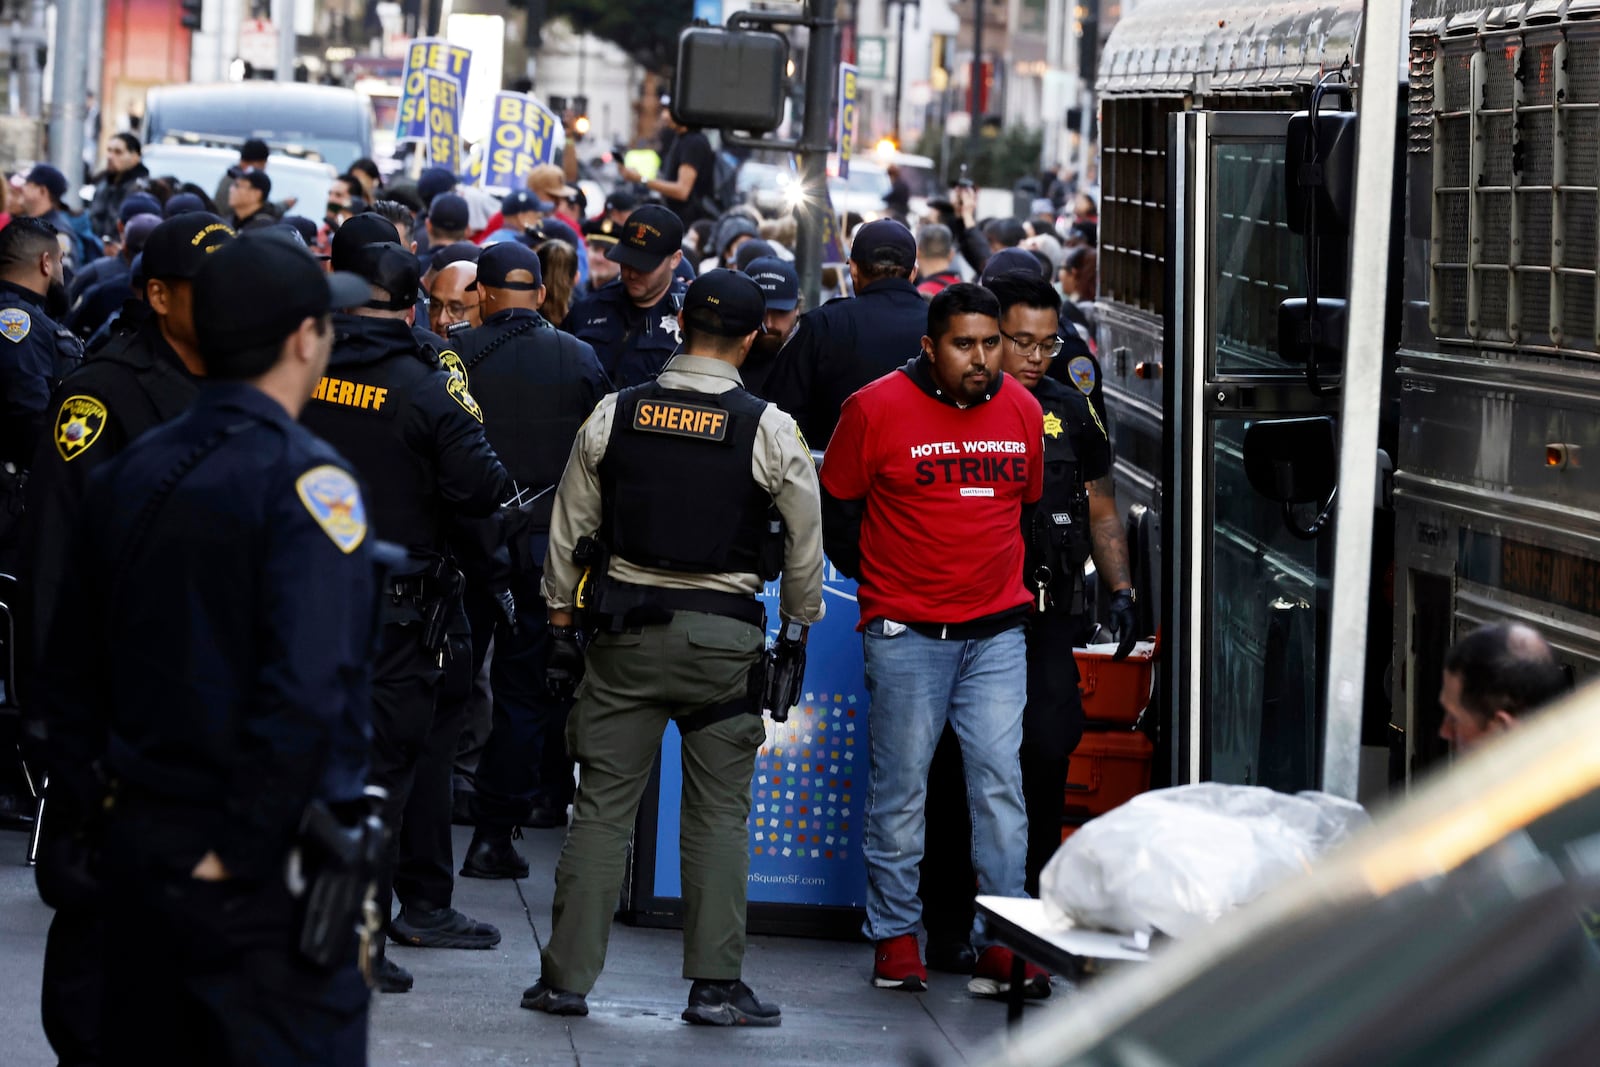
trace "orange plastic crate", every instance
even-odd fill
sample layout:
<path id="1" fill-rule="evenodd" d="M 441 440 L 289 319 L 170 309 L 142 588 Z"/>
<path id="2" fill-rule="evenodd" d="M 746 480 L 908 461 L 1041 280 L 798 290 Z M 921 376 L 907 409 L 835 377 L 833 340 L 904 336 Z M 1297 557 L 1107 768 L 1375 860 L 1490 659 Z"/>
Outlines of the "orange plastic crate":
<path id="1" fill-rule="evenodd" d="M 1110 731 L 1106 732 L 1086 732 L 1070 759 L 1065 795 L 1065 818 L 1071 822 L 1080 822 L 1108 812 L 1150 787 L 1153 745 L 1143 733 L 1135 731 Z"/>
<path id="2" fill-rule="evenodd" d="M 1137 644 L 1125 661 L 1112 662 L 1113 645 L 1098 645 L 1073 650 L 1080 676 L 1079 686 L 1086 720 L 1093 723 L 1133 726 L 1151 701 L 1157 642 L 1143 641 Z"/>

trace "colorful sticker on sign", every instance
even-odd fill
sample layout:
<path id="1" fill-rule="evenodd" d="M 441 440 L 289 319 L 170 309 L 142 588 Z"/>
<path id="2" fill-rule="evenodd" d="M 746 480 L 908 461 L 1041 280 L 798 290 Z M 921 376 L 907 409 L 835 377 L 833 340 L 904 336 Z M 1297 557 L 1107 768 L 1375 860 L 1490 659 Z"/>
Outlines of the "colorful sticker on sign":
<path id="1" fill-rule="evenodd" d="M 561 136 L 561 123 L 556 115 L 532 97 L 520 93 L 500 92 L 495 97 L 485 181 L 486 188 L 510 190 L 524 187 L 527 174 L 537 165 L 554 162 Z"/>
<path id="2" fill-rule="evenodd" d="M 456 81 L 458 87 L 466 85 L 471 65 L 471 50 L 451 43 L 441 38 L 421 38 L 411 41 L 406 50 L 402 90 L 396 128 L 396 142 L 425 142 L 428 138 L 429 91 L 427 73 L 432 71 L 448 75 Z"/>
<path id="3" fill-rule="evenodd" d="M 840 64 L 840 73 L 838 130 L 839 144 L 838 178 L 845 179 L 849 177 L 849 169 L 856 140 L 859 111 L 859 98 L 858 94 L 859 68 L 850 64 Z"/>
<path id="4" fill-rule="evenodd" d="M 428 70 L 425 74 L 427 90 L 426 129 L 426 159 L 429 165 L 443 167 L 455 173 L 460 165 L 461 145 L 460 126 L 461 84 L 453 77 Z"/>

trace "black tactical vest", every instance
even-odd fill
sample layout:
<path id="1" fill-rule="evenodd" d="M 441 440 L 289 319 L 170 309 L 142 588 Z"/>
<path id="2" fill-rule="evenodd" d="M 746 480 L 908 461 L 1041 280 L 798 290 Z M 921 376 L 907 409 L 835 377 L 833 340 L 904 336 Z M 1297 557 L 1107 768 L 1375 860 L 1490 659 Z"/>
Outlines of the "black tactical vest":
<path id="1" fill-rule="evenodd" d="M 1047 396 L 1040 398 L 1046 406 L 1042 494 L 1028 540 L 1026 572 L 1030 592 L 1038 586 L 1038 567 L 1048 567 L 1051 575 L 1047 584 L 1056 610 L 1074 614 L 1082 610 L 1083 565 L 1090 555 L 1089 513 L 1082 463 L 1072 443 L 1072 430 L 1059 405 L 1051 405 Z"/>
<path id="2" fill-rule="evenodd" d="M 737 387 L 720 394 L 668 389 L 653 380 L 621 391 L 607 448 L 599 468 L 603 506 L 601 536 L 612 553 L 636 565 L 665 570 L 698 573 L 762 573 L 761 552 L 772 504 L 771 495 L 753 480 L 752 465 L 754 445 L 765 402 Z"/>
<path id="3" fill-rule="evenodd" d="M 186 411 L 199 389 L 199 381 L 152 350 L 150 338 L 141 329 L 118 333 L 88 360 L 88 365 L 97 367 L 114 364 L 125 370 L 123 374 L 96 375 L 93 391 L 114 414 L 129 442 L 151 428 L 165 423 Z"/>

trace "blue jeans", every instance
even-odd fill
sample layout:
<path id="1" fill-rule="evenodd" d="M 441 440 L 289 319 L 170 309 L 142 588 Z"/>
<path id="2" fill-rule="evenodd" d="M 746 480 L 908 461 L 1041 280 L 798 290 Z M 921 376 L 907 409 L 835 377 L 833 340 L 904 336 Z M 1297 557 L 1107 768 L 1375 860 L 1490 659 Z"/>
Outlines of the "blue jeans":
<path id="1" fill-rule="evenodd" d="M 918 896 L 918 865 L 923 855 L 928 772 L 939 738 L 948 720 L 961 744 L 972 827 L 972 860 L 982 894 L 1023 898 L 1028 830 L 1019 759 L 1027 675 L 1024 631 L 1020 625 L 989 638 L 977 640 L 939 640 L 908 629 L 888 637 L 884 619 L 869 622 L 863 639 L 870 708 L 868 723 L 871 763 L 864 852 L 868 873 L 866 936 L 874 941 L 917 932 L 922 909 Z M 973 930 L 973 943 L 980 951 L 991 943 L 978 922 Z"/>

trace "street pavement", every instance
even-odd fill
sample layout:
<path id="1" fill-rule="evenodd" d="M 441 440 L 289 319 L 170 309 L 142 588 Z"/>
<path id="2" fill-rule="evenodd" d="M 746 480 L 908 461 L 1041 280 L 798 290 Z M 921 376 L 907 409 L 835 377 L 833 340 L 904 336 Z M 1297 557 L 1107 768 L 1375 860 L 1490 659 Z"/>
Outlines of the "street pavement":
<path id="1" fill-rule="evenodd" d="M 750 939 L 744 978 L 758 993 L 783 1007 L 783 1025 L 776 1029 L 718 1029 L 689 1026 L 679 1019 L 689 988 L 681 975 L 681 933 L 614 925 L 606 969 L 589 998 L 589 1017 L 563 1020 L 519 1008 L 520 993 L 537 978 L 539 947 L 551 928 L 552 874 L 562 834 L 530 830 L 519 844 L 534 873 L 522 882 L 458 879 L 455 904 L 466 913 L 499 926 L 504 940 L 492 951 L 424 950 L 390 946 L 393 957 L 413 972 L 417 985 L 409 994 L 374 997 L 369 1060 L 376 1067 L 426 1067 L 533 1064 L 620 1067 L 627 1065 L 716 1065 L 907 1064 L 915 1049 L 931 1052 L 945 1062 L 958 1062 L 1004 1027 L 1004 1004 L 970 997 L 963 978 L 933 973 L 930 990 L 919 995 L 877 990 L 870 985 L 871 952 L 866 944 L 764 936 Z M 0 831 L 0 999 L 10 1010 L 0 1017 L 0 1060 L 8 1067 L 48 1067 L 54 1062 L 38 1019 L 39 974 L 50 911 L 36 898 L 31 870 L 21 865 L 27 837 Z M 1029 1008 L 1030 1020 L 1071 1000 L 1071 990 L 1059 982 L 1049 1004 Z M 457 862 L 465 850 L 470 831 L 457 828 Z"/>

